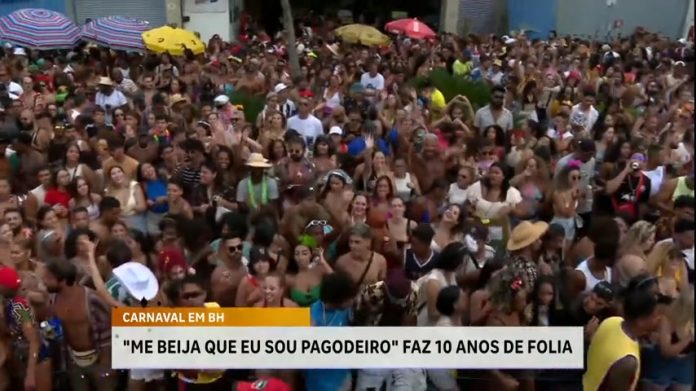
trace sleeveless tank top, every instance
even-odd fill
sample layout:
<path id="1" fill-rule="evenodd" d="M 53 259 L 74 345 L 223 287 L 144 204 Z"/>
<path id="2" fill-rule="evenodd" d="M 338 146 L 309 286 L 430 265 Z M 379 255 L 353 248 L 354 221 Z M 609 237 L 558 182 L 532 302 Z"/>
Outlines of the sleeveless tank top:
<path id="1" fill-rule="evenodd" d="M 575 269 L 576 270 L 582 272 L 585 277 L 586 284 L 584 292 L 588 292 L 592 290 L 599 282 L 604 281 L 611 281 L 611 268 L 605 267 L 606 278 L 602 279 L 597 279 L 591 272 L 588 265 L 589 258 L 582 261 Z"/>
<path id="2" fill-rule="evenodd" d="M 679 197 L 684 195 L 694 197 L 694 189 L 690 189 L 687 185 L 685 176 L 682 176 L 677 179 L 677 183 L 676 187 L 672 196 L 672 200 L 676 200 Z"/>
<path id="3" fill-rule="evenodd" d="M 411 198 L 412 190 L 413 189 L 408 186 L 412 184 L 410 173 L 406 173 L 405 177 L 401 178 L 395 177 L 394 179 L 396 190 L 397 195 L 403 199 L 407 201 Z"/>
<path id="4" fill-rule="evenodd" d="M 628 391 L 634 391 L 639 380 L 640 364 L 640 347 L 637 341 L 633 340 L 623 331 L 622 326 L 624 320 L 620 317 L 610 317 L 603 321 L 599 326 L 588 349 L 587 356 L 586 371 L 583 376 L 583 391 L 597 391 L 602 384 L 603 380 L 613 365 L 618 361 L 628 356 L 632 356 L 636 359 L 638 363 L 636 371 L 633 375 L 632 384 Z"/>

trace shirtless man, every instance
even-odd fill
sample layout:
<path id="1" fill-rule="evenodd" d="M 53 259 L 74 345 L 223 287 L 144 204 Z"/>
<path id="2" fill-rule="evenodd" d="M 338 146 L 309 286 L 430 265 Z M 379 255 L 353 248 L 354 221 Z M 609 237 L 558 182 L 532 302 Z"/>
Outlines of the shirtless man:
<path id="1" fill-rule="evenodd" d="M 436 179 L 444 177 L 445 173 L 445 162 L 441 152 L 439 150 L 439 140 L 435 134 L 429 133 L 424 136 L 422 150 L 419 154 L 414 150 L 411 151 L 411 170 L 417 179 L 423 192 L 428 192 L 432 185 Z"/>
<path id="2" fill-rule="evenodd" d="M 350 252 L 339 257 L 336 262 L 336 269 L 349 275 L 357 287 L 373 284 L 379 281 L 383 281 L 386 275 L 387 266 L 385 258 L 381 255 L 371 250 L 371 243 L 372 239 L 371 228 L 365 224 L 357 224 L 351 228 L 350 233 L 349 242 Z"/>
<path id="3" fill-rule="evenodd" d="M 110 230 L 113 224 L 114 224 L 119 220 L 121 212 L 121 206 L 119 201 L 113 197 L 106 196 L 100 201 L 99 208 L 101 214 L 99 218 L 90 224 L 90 229 L 97 234 L 100 240 L 107 240 L 110 236 Z"/>
<path id="4" fill-rule="evenodd" d="M 114 390 L 117 379 L 111 369 L 111 351 L 110 308 L 100 299 L 95 291 L 76 283 L 77 269 L 71 262 L 53 262 L 47 264 L 43 277 L 43 281 L 50 294 L 51 311 L 62 323 L 64 338 L 70 359 L 68 365 L 69 373 L 73 390 L 88 390 L 98 387 L 105 390 Z"/>
<path id="5" fill-rule="evenodd" d="M 234 307 L 237 290 L 243 277 L 248 273 L 245 260 L 242 254 L 243 239 L 237 234 L 229 234 L 222 238 L 218 252 L 218 256 L 219 264 L 214 270 L 211 276 L 211 285 L 212 299 L 223 307 Z"/>

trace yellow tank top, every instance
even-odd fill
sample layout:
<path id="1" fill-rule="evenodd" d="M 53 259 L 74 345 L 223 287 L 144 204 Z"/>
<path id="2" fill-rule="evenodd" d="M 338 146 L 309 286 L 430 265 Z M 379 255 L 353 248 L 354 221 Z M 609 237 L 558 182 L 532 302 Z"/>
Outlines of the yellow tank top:
<path id="1" fill-rule="evenodd" d="M 677 183 L 676 187 L 672 196 L 673 201 L 677 199 L 678 197 L 686 195 L 689 196 L 694 197 L 694 189 L 690 189 L 687 185 L 685 176 L 682 176 L 677 179 Z"/>
<path id="2" fill-rule="evenodd" d="M 634 356 L 638 361 L 637 368 L 629 391 L 635 390 L 639 378 L 640 370 L 640 348 L 638 343 L 625 334 L 622 328 L 623 318 L 619 317 L 612 317 L 606 319 L 601 323 L 593 337 L 588 351 L 587 358 L 586 371 L 583 376 L 583 391 L 597 391 L 605 377 L 614 363 L 627 356 Z"/>

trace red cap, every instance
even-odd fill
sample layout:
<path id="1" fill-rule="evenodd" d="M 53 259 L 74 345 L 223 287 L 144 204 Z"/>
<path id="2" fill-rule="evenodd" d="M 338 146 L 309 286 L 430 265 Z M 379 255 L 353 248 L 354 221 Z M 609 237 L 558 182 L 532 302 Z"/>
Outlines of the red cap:
<path id="1" fill-rule="evenodd" d="M 10 290 L 19 290 L 21 283 L 21 279 L 19 275 L 15 269 L 7 266 L 2 266 L 0 269 L 0 285 Z"/>
<path id="2" fill-rule="evenodd" d="M 289 385 L 282 381 L 274 378 L 268 379 L 263 379 L 252 382 L 242 382 L 238 383 L 236 390 L 239 391 L 291 391 L 292 389 Z"/>
<path id="3" fill-rule="evenodd" d="M 184 269 L 188 269 L 188 266 L 183 253 L 179 248 L 172 247 L 172 248 L 163 249 L 160 253 L 158 257 L 158 262 L 159 270 L 165 273 L 169 273 L 174 267 L 178 266 Z"/>
<path id="4" fill-rule="evenodd" d="M 299 96 L 305 98 L 310 98 L 314 97 L 314 93 L 311 90 L 307 89 L 299 92 Z"/>

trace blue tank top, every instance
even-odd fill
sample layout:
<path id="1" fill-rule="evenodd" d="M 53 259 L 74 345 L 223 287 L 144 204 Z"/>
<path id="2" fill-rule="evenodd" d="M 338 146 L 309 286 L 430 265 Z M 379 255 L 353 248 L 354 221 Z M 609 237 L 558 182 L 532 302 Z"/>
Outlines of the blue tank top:
<path id="1" fill-rule="evenodd" d="M 307 391 L 333 391 L 341 389 L 342 385 L 346 382 L 350 375 L 350 370 L 346 369 L 311 369 L 305 371 L 305 386 Z M 327 326 L 331 327 L 340 326 L 348 326 L 351 318 L 351 309 L 326 309 L 322 301 L 317 301 L 310 306 L 310 314 L 313 326 Z"/>
<path id="2" fill-rule="evenodd" d="M 417 260 L 415 255 L 412 249 L 407 249 L 404 254 L 404 270 L 408 279 L 415 281 L 429 272 L 436 267 L 437 264 L 438 252 L 432 251 L 430 258 L 422 260 Z M 422 264 L 417 261 L 425 262 Z"/>
<path id="3" fill-rule="evenodd" d="M 167 196 L 167 185 L 164 181 L 160 180 L 152 180 L 145 183 L 145 189 L 147 200 L 155 201 L 159 197 Z M 165 214 L 168 210 L 168 203 L 158 204 L 153 205 L 150 209 L 151 212 L 159 214 Z"/>

